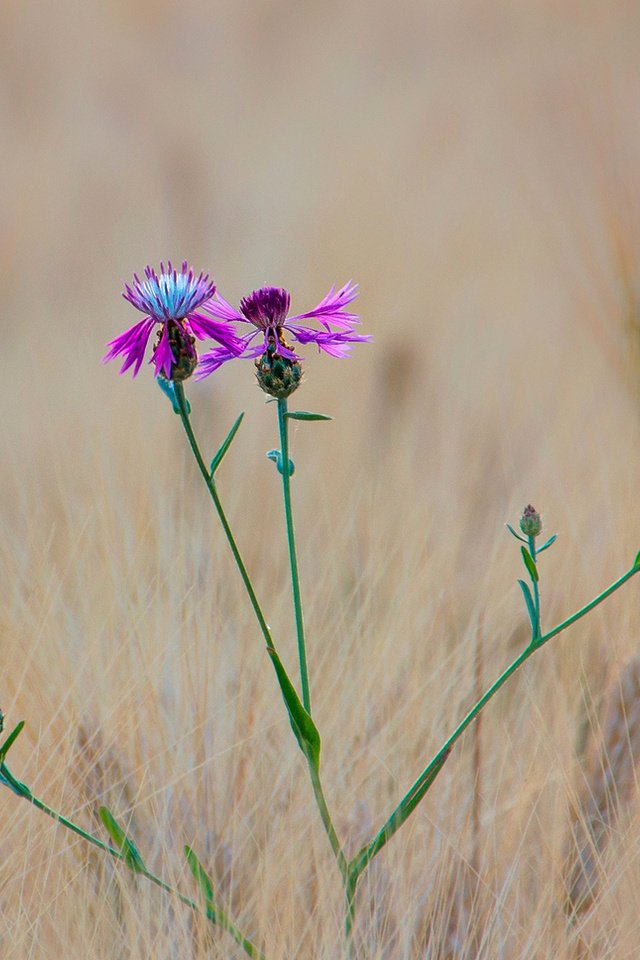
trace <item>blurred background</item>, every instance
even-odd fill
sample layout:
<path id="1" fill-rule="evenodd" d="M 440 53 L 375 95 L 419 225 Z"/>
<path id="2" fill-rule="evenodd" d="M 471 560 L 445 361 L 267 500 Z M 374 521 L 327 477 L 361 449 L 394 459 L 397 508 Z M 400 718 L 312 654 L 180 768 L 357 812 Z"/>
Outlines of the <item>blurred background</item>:
<path id="1" fill-rule="evenodd" d="M 136 380 L 100 363 L 107 342 L 138 319 L 120 293 L 133 274 L 169 258 L 210 272 L 230 302 L 267 283 L 288 288 L 295 313 L 312 308 L 335 282 L 359 281 L 363 329 L 375 338 L 342 362 L 308 351 L 305 383 L 291 405 L 333 415 L 331 424 L 298 424 L 293 431 L 296 508 L 318 722 L 324 737 L 328 793 L 353 850 L 370 835 L 469 705 L 474 682 L 491 680 L 525 641 L 516 545 L 503 530 L 531 500 L 559 540 L 544 562 L 542 594 L 547 627 L 569 614 L 628 568 L 640 545 L 637 498 L 640 440 L 639 6 L 625 1 L 448 0 L 299 3 L 255 0 L 5 3 L 0 41 L 0 227 L 4 414 L 0 434 L 2 497 L 1 703 L 11 722 L 28 721 L 13 754 L 16 776 L 97 831 L 96 803 L 107 801 L 135 823 L 156 866 L 186 887 L 180 845 L 194 842 L 238 914 L 275 956 L 339 957 L 339 889 L 259 638 L 174 414 L 145 366 Z M 435 956 L 633 956 L 639 915 L 630 880 L 639 850 L 630 809 L 583 942 L 558 911 L 573 819 L 582 808 L 583 761 L 598 745 L 609 688 L 638 647 L 636 583 L 539 659 L 488 716 L 481 790 L 464 745 L 404 838 L 395 840 L 362 900 L 375 904 L 361 924 L 371 958 Z M 229 949 L 155 895 L 135 890 L 6 790 L 0 797 L 2 950 L 9 957 L 230 957 Z M 277 475 L 263 453 L 276 444 L 275 412 L 255 387 L 251 363 L 237 363 L 188 390 L 203 448 L 213 453 L 241 409 L 246 419 L 221 474 L 221 492 L 292 672 L 295 658 Z M 470 862 L 487 898 L 449 953 L 450 878 Z"/>

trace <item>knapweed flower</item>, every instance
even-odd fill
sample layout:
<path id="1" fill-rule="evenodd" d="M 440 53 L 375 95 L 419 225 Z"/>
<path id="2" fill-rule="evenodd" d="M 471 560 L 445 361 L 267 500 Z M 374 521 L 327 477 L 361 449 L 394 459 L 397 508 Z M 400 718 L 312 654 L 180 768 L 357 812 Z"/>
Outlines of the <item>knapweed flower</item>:
<path id="1" fill-rule="evenodd" d="M 285 336 L 285 331 L 300 344 L 315 343 L 319 349 L 335 357 L 347 357 L 354 343 L 371 341 L 371 336 L 356 333 L 354 328 L 359 322 L 358 316 L 345 309 L 357 296 L 357 285 L 349 282 L 338 291 L 333 287 L 321 302 L 310 312 L 289 316 L 290 294 L 282 288 L 264 287 L 242 299 L 238 311 L 218 294 L 206 305 L 206 311 L 222 321 L 247 323 L 256 328 L 241 337 L 243 344 L 242 358 L 255 358 L 259 377 L 261 364 L 271 363 L 278 358 L 296 365 L 302 359 L 293 350 Z M 202 379 L 236 356 L 225 344 L 202 355 L 196 378 Z M 317 322 L 320 330 L 308 324 L 313 320 Z"/>
<path id="2" fill-rule="evenodd" d="M 212 338 L 232 357 L 243 352 L 245 344 L 235 334 L 227 318 L 215 320 L 201 312 L 213 297 L 216 289 L 208 274 L 196 276 L 185 260 L 179 273 L 168 261 L 166 270 L 161 262 L 159 276 L 149 265 L 145 269 L 145 279 L 140 279 L 135 273 L 132 285 L 125 284 L 123 297 L 146 316 L 139 322 L 111 341 L 104 363 L 120 355 L 125 357 L 120 373 L 124 373 L 129 367 L 134 366 L 133 376 L 137 375 L 143 362 L 149 338 L 154 327 L 160 324 L 150 363 L 154 363 L 156 376 L 163 376 L 167 379 L 181 381 L 191 376 L 198 362 L 195 339 Z"/>

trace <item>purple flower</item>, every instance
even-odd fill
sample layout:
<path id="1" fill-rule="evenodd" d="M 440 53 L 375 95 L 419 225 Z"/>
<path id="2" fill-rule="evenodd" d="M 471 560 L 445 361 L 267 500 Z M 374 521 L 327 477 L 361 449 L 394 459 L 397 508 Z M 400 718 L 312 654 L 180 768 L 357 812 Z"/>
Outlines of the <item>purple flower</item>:
<path id="1" fill-rule="evenodd" d="M 323 351 L 335 357 L 346 357 L 350 351 L 353 343 L 371 341 L 371 336 L 355 333 L 354 326 L 359 323 L 357 315 L 345 309 L 357 296 L 357 285 L 350 281 L 338 291 L 333 287 L 321 302 L 311 311 L 289 317 L 290 295 L 285 289 L 265 286 L 241 300 L 239 312 L 218 294 L 206 306 L 206 311 L 221 320 L 248 323 L 256 328 L 241 338 L 244 347 L 241 356 L 245 358 L 256 358 L 265 354 L 278 355 L 294 362 L 300 360 L 285 338 L 284 331 L 288 332 L 295 341 L 304 344 L 313 342 Z M 236 355 L 224 344 L 202 355 L 196 376 L 197 380 L 206 377 Z M 317 320 L 320 330 L 300 321 Z"/>
<path id="2" fill-rule="evenodd" d="M 108 344 L 110 349 L 103 359 L 104 363 L 120 355 L 124 356 L 121 374 L 134 364 L 134 378 L 138 373 L 143 361 L 149 337 L 156 323 L 161 325 L 150 362 L 154 364 L 156 377 L 161 375 L 168 379 L 182 380 L 191 375 L 197 363 L 195 338 L 202 340 L 209 337 L 216 340 L 231 357 L 242 353 L 245 343 L 236 336 L 228 320 L 214 320 L 199 311 L 212 299 L 216 289 L 208 274 L 201 273 L 197 278 L 185 260 L 180 272 L 176 272 L 169 260 L 166 270 L 161 262 L 159 277 L 149 265 L 145 269 L 145 279 L 141 280 L 135 273 L 132 286 L 126 285 L 122 296 L 146 316 Z"/>

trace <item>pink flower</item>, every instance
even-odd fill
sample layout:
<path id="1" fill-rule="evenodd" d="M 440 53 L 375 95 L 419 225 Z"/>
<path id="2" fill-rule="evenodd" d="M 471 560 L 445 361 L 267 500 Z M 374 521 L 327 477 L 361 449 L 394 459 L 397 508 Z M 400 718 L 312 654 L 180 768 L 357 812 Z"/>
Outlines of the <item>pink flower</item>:
<path id="1" fill-rule="evenodd" d="M 357 315 L 345 309 L 357 297 L 357 286 L 350 281 L 338 291 L 333 287 L 321 302 L 311 311 L 289 317 L 290 294 L 282 288 L 264 287 L 241 300 L 239 312 L 218 294 L 206 306 L 206 312 L 223 321 L 248 323 L 256 328 L 240 338 L 243 344 L 242 358 L 257 358 L 267 353 L 280 356 L 292 361 L 300 360 L 285 338 L 284 330 L 296 341 L 303 344 L 313 342 L 321 350 L 334 357 L 346 357 L 356 342 L 371 342 L 371 335 L 356 334 L 354 328 L 359 322 Z M 201 380 L 237 355 L 224 344 L 202 355 L 196 375 Z M 320 330 L 300 321 L 317 320 Z"/>
<path id="2" fill-rule="evenodd" d="M 208 274 L 201 273 L 197 278 L 185 260 L 180 272 L 176 272 L 169 260 L 166 270 L 161 262 L 159 277 L 149 265 L 145 269 L 145 279 L 141 280 L 135 273 L 132 286 L 126 284 L 123 296 L 137 309 L 147 316 L 110 342 L 108 352 L 103 359 L 104 363 L 120 355 L 124 356 L 121 374 L 134 364 L 133 376 L 137 375 L 143 362 L 149 337 L 156 323 L 161 325 L 150 362 L 155 365 L 155 377 L 161 375 L 168 379 L 182 380 L 191 375 L 197 363 L 195 339 L 214 338 L 232 357 L 244 351 L 244 342 L 236 336 L 228 320 L 214 320 L 200 311 L 213 297 L 216 289 Z"/>

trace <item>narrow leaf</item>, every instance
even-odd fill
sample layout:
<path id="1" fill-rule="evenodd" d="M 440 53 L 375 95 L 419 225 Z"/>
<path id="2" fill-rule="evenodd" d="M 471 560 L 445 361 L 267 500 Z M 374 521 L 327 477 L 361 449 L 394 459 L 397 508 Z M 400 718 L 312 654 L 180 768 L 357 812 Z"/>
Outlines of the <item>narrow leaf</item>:
<path id="1" fill-rule="evenodd" d="M 224 441 L 215 455 L 211 462 L 210 469 L 210 476 L 212 477 L 223 459 L 235 437 L 245 413 L 241 413 L 236 420 Z"/>
<path id="2" fill-rule="evenodd" d="M 634 567 L 636 567 L 640 566 L 640 551 L 639 551 L 635 559 L 634 563 Z"/>
<path id="3" fill-rule="evenodd" d="M 519 579 L 517 582 L 520 586 L 525 600 L 529 617 L 533 631 L 537 633 L 537 620 L 533 600 L 528 586 L 524 581 Z"/>
<path id="4" fill-rule="evenodd" d="M 25 721 L 20 721 L 6 739 L 0 748 L 0 763 L 3 762 L 9 750 L 21 732 L 25 724 Z"/>
<path id="5" fill-rule="evenodd" d="M 528 543 L 526 539 L 519 535 L 511 525 L 507 523 L 505 525 L 507 528 L 516 539 L 524 543 Z"/>
<path id="6" fill-rule="evenodd" d="M 329 421 L 333 419 L 332 417 L 325 415 L 303 411 L 285 412 L 285 417 L 289 419 L 303 421 Z"/>
<path id="7" fill-rule="evenodd" d="M 363 847 L 359 852 L 348 864 L 349 880 L 356 883 L 359 876 L 373 857 L 381 850 L 403 824 L 424 797 L 440 772 L 452 752 L 450 746 L 438 759 L 433 765 L 426 768 L 371 842 Z"/>
<path id="8" fill-rule="evenodd" d="M 194 851 L 189 846 L 185 846 L 184 851 L 188 864 L 205 901 L 207 907 L 215 908 L 215 902 L 212 882 Z"/>
<path id="9" fill-rule="evenodd" d="M 126 835 L 109 810 L 104 805 L 98 810 L 101 820 L 114 844 L 123 856 L 125 864 L 135 873 L 146 873 L 146 868 L 142 859 L 135 845 Z"/>
<path id="10" fill-rule="evenodd" d="M 524 563 L 532 579 L 536 584 L 539 580 L 539 576 L 536 565 L 532 557 L 527 548 L 523 546 L 521 549 Z"/>
<path id="11" fill-rule="evenodd" d="M 19 797 L 29 799 L 32 795 L 30 790 L 27 786 L 16 779 L 11 773 L 4 763 L 0 763 L 0 783 L 6 786 L 14 792 Z"/>
<path id="12" fill-rule="evenodd" d="M 317 770 L 319 768 L 321 742 L 318 731 L 311 717 L 305 709 L 274 647 L 268 647 L 267 651 L 272 660 L 281 691 L 289 716 L 291 727 L 302 751 L 311 761 Z"/>
<path id="13" fill-rule="evenodd" d="M 536 553 L 539 554 L 545 550 L 549 547 L 555 542 L 557 538 L 557 534 L 553 534 L 541 547 L 537 548 Z"/>

